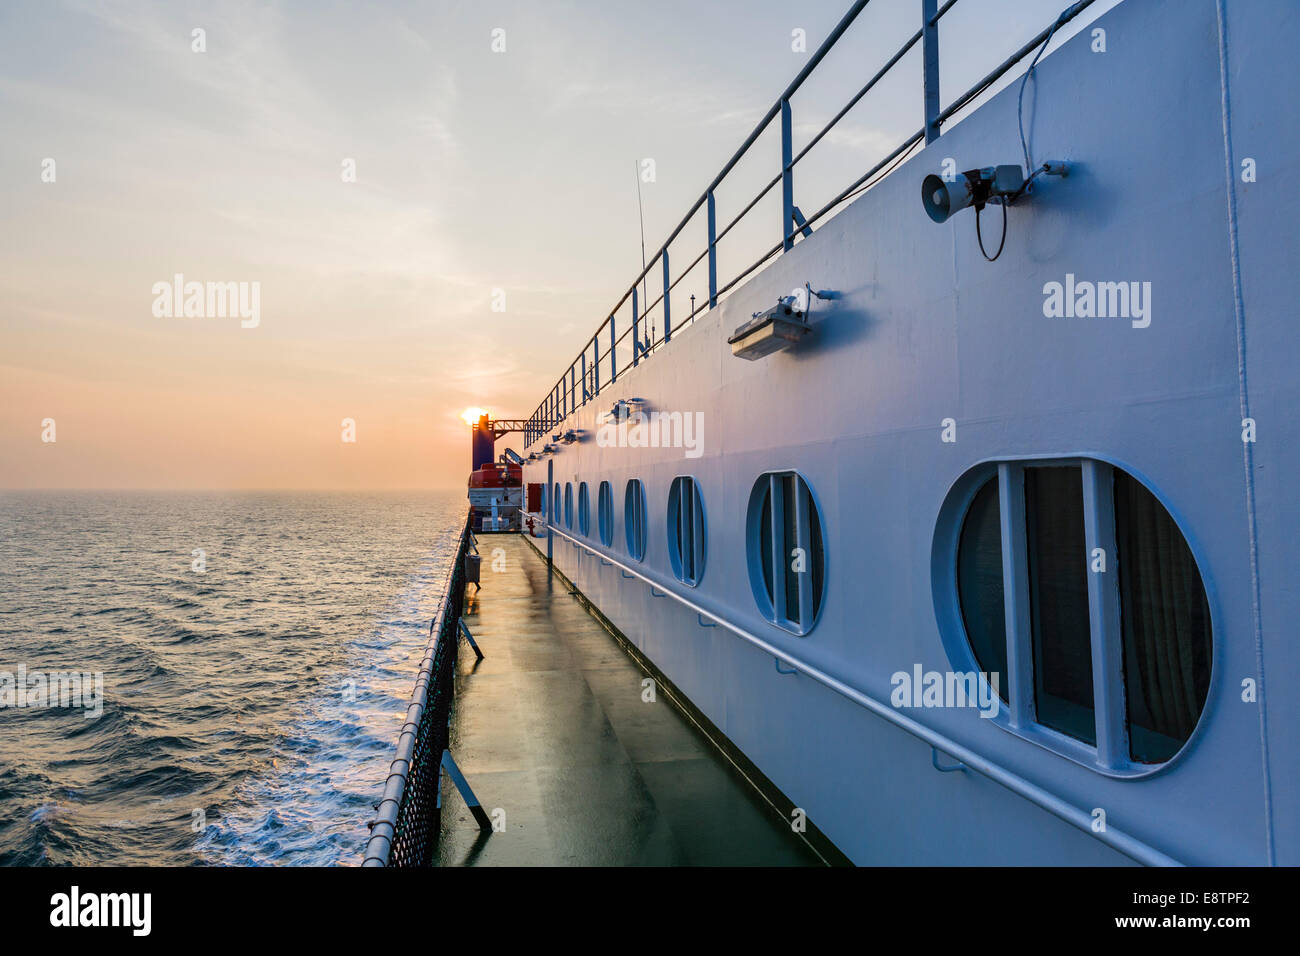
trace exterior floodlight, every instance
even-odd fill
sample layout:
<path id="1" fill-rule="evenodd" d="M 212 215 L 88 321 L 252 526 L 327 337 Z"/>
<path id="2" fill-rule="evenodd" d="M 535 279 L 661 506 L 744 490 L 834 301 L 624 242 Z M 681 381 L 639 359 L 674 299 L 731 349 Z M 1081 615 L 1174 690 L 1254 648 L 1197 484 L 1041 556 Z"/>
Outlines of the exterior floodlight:
<path id="1" fill-rule="evenodd" d="M 781 297 L 776 305 L 764 311 L 754 313 L 751 319 L 740 326 L 728 340 L 734 356 L 752 361 L 776 351 L 788 348 L 800 341 L 811 329 L 796 295 Z"/>

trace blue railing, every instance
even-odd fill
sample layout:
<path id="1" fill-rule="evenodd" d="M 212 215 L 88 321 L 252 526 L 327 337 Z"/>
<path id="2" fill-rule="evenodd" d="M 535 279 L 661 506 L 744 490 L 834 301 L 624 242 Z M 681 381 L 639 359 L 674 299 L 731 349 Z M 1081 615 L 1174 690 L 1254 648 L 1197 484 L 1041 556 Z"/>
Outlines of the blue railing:
<path id="1" fill-rule="evenodd" d="M 817 50 L 695 202 L 630 285 L 591 338 L 526 422 L 525 447 L 546 439 L 551 428 L 599 394 L 602 389 L 673 337 L 671 292 L 707 256 L 708 296 L 699 306 L 693 305 L 678 327 L 692 321 L 699 312 L 714 308 L 723 296 L 773 256 L 790 250 L 799 238 L 811 235 L 812 226 L 850 199 L 885 177 L 923 141 L 927 144 L 940 137 L 942 125 L 977 98 L 1021 60 L 1042 45 L 1059 29 L 1094 2 L 1082 0 L 1071 5 L 1052 23 L 944 109 L 939 92 L 939 21 L 958 1 L 920 0 L 920 28 L 849 100 L 845 106 L 797 153 L 793 151 L 791 99 L 871 0 L 856 0 Z M 920 42 L 922 51 L 923 126 L 813 214 L 804 216 L 794 202 L 794 168 L 897 63 Z M 717 272 L 718 243 L 779 183 L 782 191 L 782 238 L 749 266 L 719 287 Z M 715 190 L 778 116 L 780 121 L 782 162 L 779 171 L 722 230 L 717 229 Z M 704 250 L 673 280 L 668 249 L 702 207 L 705 211 L 707 236 Z M 638 288 L 658 266 L 662 273 L 662 292 L 652 303 L 639 302 Z M 663 336 L 645 335 L 645 317 L 662 304 Z M 622 367 L 618 363 L 618 346 L 631 335 L 630 357 Z M 616 315 L 630 299 L 630 318 L 620 335 Z M 602 383 L 600 368 L 608 360 L 608 378 Z"/>

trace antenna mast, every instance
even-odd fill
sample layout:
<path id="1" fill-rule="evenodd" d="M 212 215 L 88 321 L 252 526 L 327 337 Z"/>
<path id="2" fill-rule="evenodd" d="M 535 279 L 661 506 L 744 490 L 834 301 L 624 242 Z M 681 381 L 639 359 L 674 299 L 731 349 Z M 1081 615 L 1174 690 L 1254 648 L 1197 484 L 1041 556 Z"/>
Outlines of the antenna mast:
<path id="1" fill-rule="evenodd" d="M 642 283 L 642 303 L 644 309 L 646 301 L 646 279 L 644 274 L 647 268 L 645 244 L 644 222 L 641 189 L 640 162 L 634 159 L 634 175 L 636 180 L 642 257 L 643 270 Z"/>

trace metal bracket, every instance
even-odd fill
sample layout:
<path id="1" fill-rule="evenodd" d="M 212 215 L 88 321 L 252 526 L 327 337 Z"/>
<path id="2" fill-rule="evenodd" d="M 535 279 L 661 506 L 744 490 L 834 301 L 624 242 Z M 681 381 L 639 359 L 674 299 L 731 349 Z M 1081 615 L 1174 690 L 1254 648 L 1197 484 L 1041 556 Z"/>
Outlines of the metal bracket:
<path id="1" fill-rule="evenodd" d="M 701 614 L 697 612 L 697 619 L 701 627 L 717 627 L 718 625 L 716 621 L 706 621 Z"/>
<path id="2" fill-rule="evenodd" d="M 602 557 L 599 559 L 602 566 L 612 566 L 613 562 L 609 561 Z"/>
<path id="3" fill-rule="evenodd" d="M 625 578 L 631 579 L 635 577 L 635 575 L 628 573 L 625 569 L 620 568 L 621 575 Z"/>
<path id="4" fill-rule="evenodd" d="M 471 812 L 482 831 L 490 833 L 493 829 L 491 820 L 483 809 L 464 776 L 454 761 L 449 751 L 444 749 L 441 759 L 440 770 L 448 773 Z M 441 788 L 439 788 L 437 805 L 441 810 Z"/>
<path id="5" fill-rule="evenodd" d="M 479 648 L 462 617 L 458 622 L 458 627 L 461 633 L 471 646 L 479 660 L 484 659 L 484 655 Z"/>
<path id="6" fill-rule="evenodd" d="M 657 592 L 655 587 L 652 583 L 650 586 L 651 595 L 654 597 L 663 597 L 667 596 L 667 592 Z"/>
<path id="7" fill-rule="evenodd" d="M 797 205 L 792 207 L 792 214 L 793 224 L 797 226 L 801 231 L 804 239 L 812 235 L 812 229 L 807 222 Z"/>
<path id="8" fill-rule="evenodd" d="M 934 768 L 940 772 L 945 773 L 963 771 L 967 769 L 965 765 L 959 762 L 951 766 L 941 766 L 938 761 L 939 750 L 932 746 L 932 764 Z"/>
<path id="9" fill-rule="evenodd" d="M 777 672 L 783 675 L 794 675 L 798 673 L 798 669 L 794 668 L 787 670 L 783 669 L 781 665 L 781 659 L 774 656 L 774 664 Z"/>

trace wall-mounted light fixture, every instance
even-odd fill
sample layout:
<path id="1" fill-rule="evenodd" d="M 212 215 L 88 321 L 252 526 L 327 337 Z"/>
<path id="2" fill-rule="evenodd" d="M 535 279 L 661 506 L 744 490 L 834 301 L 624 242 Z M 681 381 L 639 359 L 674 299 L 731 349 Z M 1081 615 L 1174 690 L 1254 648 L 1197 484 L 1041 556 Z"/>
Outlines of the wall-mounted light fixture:
<path id="1" fill-rule="evenodd" d="M 811 297 L 830 298 L 830 293 L 815 292 L 807 282 L 804 287 L 794 290 L 790 295 L 779 298 L 775 306 L 753 314 L 751 319 L 738 327 L 728 341 L 735 356 L 748 360 L 755 360 L 776 351 L 790 348 L 811 331 L 806 312 Z"/>

